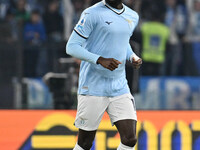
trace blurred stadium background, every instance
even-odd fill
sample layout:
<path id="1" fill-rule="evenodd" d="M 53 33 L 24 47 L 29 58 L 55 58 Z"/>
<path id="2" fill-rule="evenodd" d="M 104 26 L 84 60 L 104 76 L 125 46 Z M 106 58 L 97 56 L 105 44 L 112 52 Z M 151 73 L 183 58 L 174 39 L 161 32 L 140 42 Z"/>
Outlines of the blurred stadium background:
<path id="1" fill-rule="evenodd" d="M 65 46 L 68 39 L 83 10 L 99 1 L 100 0 L 0 0 L 0 117 L 0 149 L 3 150 L 45 150 L 49 149 L 62 150 L 72 149 L 76 141 L 77 130 L 73 125 L 76 110 L 76 95 L 80 60 L 72 58 L 65 53 Z M 124 0 L 124 3 L 139 13 L 140 17 L 139 25 L 131 38 L 130 42 L 135 52 L 143 58 L 144 63 L 142 67 L 139 71 L 135 70 L 127 63 L 127 76 L 130 88 L 135 98 L 138 111 L 138 143 L 136 147 L 137 150 L 200 150 L 200 33 L 200 0 Z M 104 118 L 99 128 L 92 150 L 112 150 L 116 149 L 119 143 L 119 136 L 114 127 L 111 127 L 107 113 Z"/>

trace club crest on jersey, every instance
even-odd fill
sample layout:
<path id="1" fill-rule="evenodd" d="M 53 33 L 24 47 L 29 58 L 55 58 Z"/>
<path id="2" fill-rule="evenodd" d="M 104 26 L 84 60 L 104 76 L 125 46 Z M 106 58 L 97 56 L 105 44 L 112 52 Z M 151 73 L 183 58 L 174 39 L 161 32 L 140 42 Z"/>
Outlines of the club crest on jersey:
<path id="1" fill-rule="evenodd" d="M 131 28 L 132 26 L 133 21 L 128 19 L 125 19 L 128 23 Z"/>

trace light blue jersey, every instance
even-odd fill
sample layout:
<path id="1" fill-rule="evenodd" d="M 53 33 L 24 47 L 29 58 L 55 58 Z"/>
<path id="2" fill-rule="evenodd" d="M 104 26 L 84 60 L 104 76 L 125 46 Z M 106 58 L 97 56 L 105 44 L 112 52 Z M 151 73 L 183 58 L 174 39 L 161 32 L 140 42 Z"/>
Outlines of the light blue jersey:
<path id="1" fill-rule="evenodd" d="M 82 14 L 80 20 L 76 26 L 68 42 L 67 47 L 67 53 L 73 56 L 82 60 L 81 67 L 80 65 L 79 85 L 78 94 L 86 95 L 101 96 L 105 96 L 112 97 L 122 95 L 130 92 L 127 82 L 125 72 L 125 68 L 126 60 L 128 60 L 133 53 L 129 43 L 130 38 L 134 30 L 138 23 L 139 17 L 137 13 L 124 5 L 122 10 L 115 9 L 110 6 L 103 1 L 102 1 L 85 10 Z M 100 65 L 96 64 L 97 61 L 100 56 L 107 58 L 113 58 L 121 62 L 122 62 L 116 70 L 112 71 L 109 70 Z M 76 47 L 77 43 L 80 47 Z"/>

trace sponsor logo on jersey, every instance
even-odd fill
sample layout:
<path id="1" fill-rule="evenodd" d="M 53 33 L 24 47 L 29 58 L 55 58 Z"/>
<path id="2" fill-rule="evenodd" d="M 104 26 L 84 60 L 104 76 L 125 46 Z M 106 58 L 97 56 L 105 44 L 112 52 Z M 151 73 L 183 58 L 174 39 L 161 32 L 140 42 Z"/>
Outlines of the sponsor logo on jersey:
<path id="1" fill-rule="evenodd" d="M 105 21 L 107 22 L 104 23 L 107 23 L 109 25 L 114 22 Z"/>

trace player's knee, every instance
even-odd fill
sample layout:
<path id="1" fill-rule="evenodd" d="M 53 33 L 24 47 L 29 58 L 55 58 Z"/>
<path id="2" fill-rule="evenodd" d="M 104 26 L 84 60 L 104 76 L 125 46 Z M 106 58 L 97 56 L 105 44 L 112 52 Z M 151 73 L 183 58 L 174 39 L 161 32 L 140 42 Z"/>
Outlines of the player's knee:
<path id="1" fill-rule="evenodd" d="M 123 138 L 121 140 L 123 144 L 130 147 L 134 147 L 136 145 L 137 141 L 137 139 L 135 135 L 131 135 L 131 136 L 126 137 L 128 136 L 121 137 Z"/>
<path id="2" fill-rule="evenodd" d="M 83 141 L 78 142 L 79 146 L 83 148 L 85 150 L 90 150 L 90 149 L 92 146 L 93 141 L 91 140 L 84 139 Z"/>

